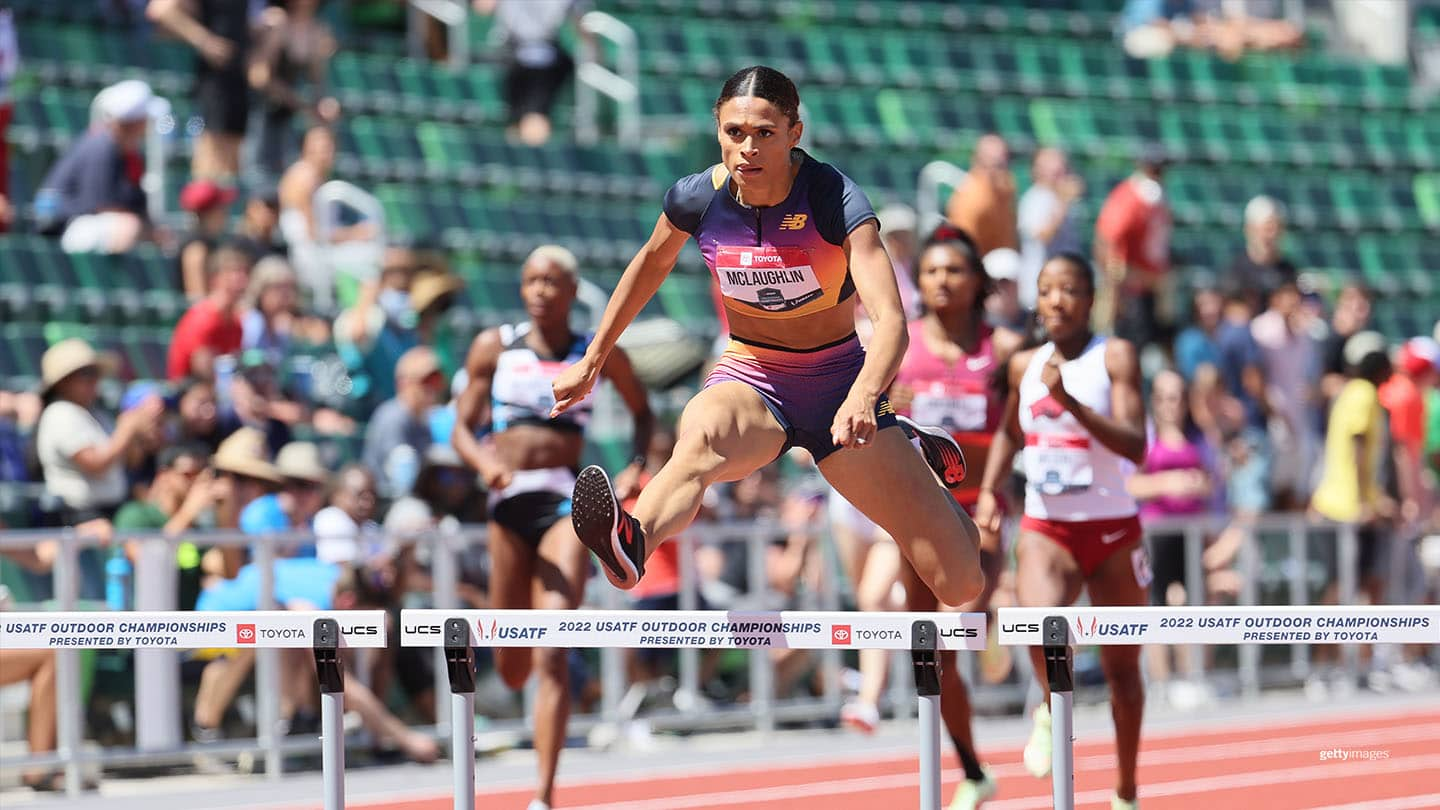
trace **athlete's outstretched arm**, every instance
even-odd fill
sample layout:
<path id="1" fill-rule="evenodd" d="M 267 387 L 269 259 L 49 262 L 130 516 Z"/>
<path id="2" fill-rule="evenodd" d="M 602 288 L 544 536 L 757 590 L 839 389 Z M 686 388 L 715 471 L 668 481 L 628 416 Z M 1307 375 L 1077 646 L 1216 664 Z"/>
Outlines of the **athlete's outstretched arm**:
<path id="1" fill-rule="evenodd" d="M 881 241 L 876 221 L 871 218 L 850 232 L 844 245 L 848 258 L 851 276 L 860 300 L 870 317 L 874 330 L 866 352 L 866 358 L 846 400 L 837 411 L 832 428 L 832 437 L 837 447 L 863 446 L 872 441 L 876 430 L 875 408 L 879 397 L 891 384 L 899 368 L 908 345 L 908 335 L 904 312 L 891 261 Z"/>
<path id="2" fill-rule="evenodd" d="M 1009 358 L 1006 369 L 1008 394 L 1002 413 L 1002 421 L 994 436 L 982 477 L 975 515 L 975 523 L 984 530 L 995 532 L 1000 530 L 1003 516 L 997 493 L 1004 477 L 1012 468 L 1014 457 L 1023 443 L 1019 420 L 1019 389 L 1021 380 L 1033 354 L 1033 349 L 1016 352 Z"/>
<path id="3" fill-rule="evenodd" d="M 1077 401 L 1066 391 L 1059 370 L 1059 356 L 1054 354 L 1041 375 L 1041 379 L 1049 388 L 1052 396 L 1076 418 L 1085 429 L 1107 448 L 1138 465 L 1143 463 L 1147 447 L 1138 358 L 1133 344 L 1123 339 L 1111 338 L 1106 343 L 1104 359 L 1107 373 L 1111 379 L 1111 416 L 1105 416 Z"/>
<path id="4" fill-rule="evenodd" d="M 673 268 L 685 243 L 691 235 L 673 226 L 666 215 L 662 213 L 650 238 L 628 265 L 611 296 L 595 335 L 582 359 L 560 373 L 552 386 L 556 403 L 549 416 L 553 418 L 584 398 L 594 385 L 620 335 L 630 324 L 652 297 Z"/>

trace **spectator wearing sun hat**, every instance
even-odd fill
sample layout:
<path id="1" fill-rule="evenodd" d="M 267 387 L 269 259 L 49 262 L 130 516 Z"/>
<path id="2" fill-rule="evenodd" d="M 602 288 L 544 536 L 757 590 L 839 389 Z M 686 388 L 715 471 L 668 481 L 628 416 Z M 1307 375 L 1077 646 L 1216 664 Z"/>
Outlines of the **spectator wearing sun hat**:
<path id="1" fill-rule="evenodd" d="M 178 255 L 179 283 L 188 298 L 192 301 L 204 297 L 206 290 L 206 257 L 226 229 L 230 205 L 237 199 L 238 193 L 234 188 L 222 186 L 210 179 L 191 180 L 181 191 L 179 198 L 180 207 L 196 216 L 195 229 L 183 238 Z"/>
<path id="2" fill-rule="evenodd" d="M 167 102 L 156 97 L 147 83 L 138 80 L 127 80 L 103 89 L 91 105 L 96 125 L 69 148 L 42 182 L 36 200 L 42 232 L 61 235 L 61 249 L 71 253 L 117 253 L 129 251 L 144 237 L 149 227 L 146 198 L 140 182 L 144 174 L 143 145 L 149 122 L 169 109 Z"/>
<path id="3" fill-rule="evenodd" d="M 164 406 L 159 397 L 152 397 L 124 413 L 112 424 L 95 409 L 101 375 L 101 360 L 89 343 L 77 338 L 62 341 L 49 348 L 42 357 L 42 396 L 46 404 L 37 427 L 36 444 L 47 492 L 61 502 L 60 518 L 66 526 L 101 517 L 110 518 L 127 498 L 124 455 L 144 430 L 162 417 Z"/>
<path id="4" fill-rule="evenodd" d="M 240 515 L 240 528 L 244 533 L 257 535 L 310 530 L 315 515 L 325 506 L 326 489 L 330 481 L 330 472 L 323 462 L 318 445 L 308 442 L 292 442 L 282 447 L 276 457 L 274 467 L 284 483 L 280 490 L 264 495 L 247 505 Z M 277 556 L 315 557 L 315 545 L 311 543 L 279 550 Z"/>

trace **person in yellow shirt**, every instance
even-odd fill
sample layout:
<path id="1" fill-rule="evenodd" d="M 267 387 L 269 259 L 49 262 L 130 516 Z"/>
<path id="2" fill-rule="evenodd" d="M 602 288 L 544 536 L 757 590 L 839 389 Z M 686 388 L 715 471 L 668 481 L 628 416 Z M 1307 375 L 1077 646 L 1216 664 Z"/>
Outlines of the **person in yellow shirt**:
<path id="1" fill-rule="evenodd" d="M 1344 345 L 1344 357 L 1350 374 L 1332 406 L 1326 435 L 1322 479 L 1311 499 L 1311 507 L 1319 515 L 1332 521 L 1370 526 L 1380 517 L 1384 500 L 1381 484 L 1381 470 L 1385 420 L 1378 389 L 1391 375 L 1392 367 L 1386 351 L 1386 341 L 1379 333 L 1367 331 L 1352 336 Z"/>

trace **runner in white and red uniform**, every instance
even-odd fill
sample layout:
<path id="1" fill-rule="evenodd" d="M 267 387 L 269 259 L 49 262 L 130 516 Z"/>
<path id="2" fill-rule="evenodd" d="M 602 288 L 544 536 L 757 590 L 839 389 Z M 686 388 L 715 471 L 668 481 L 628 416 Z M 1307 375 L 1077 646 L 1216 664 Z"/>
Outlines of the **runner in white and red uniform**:
<path id="1" fill-rule="evenodd" d="M 1073 604 L 1085 587 L 1093 605 L 1145 606 L 1151 576 L 1136 503 L 1126 490 L 1126 480 L 1146 454 L 1144 412 L 1135 347 L 1128 341 L 1094 335 L 1089 327 L 1095 291 L 1094 270 L 1082 256 L 1061 253 L 1044 264 L 1038 282 L 1038 316 L 1051 342 L 1016 354 L 1008 364 L 1009 391 L 1002 430 L 997 431 L 981 484 L 976 513 L 977 526 L 998 530 L 1003 512 L 995 493 L 1022 447 L 1026 486 L 1024 513 L 1016 549 L 1017 599 L 1022 606 L 1061 607 Z M 1133 809 L 1136 795 L 1135 771 L 1144 701 L 1138 646 L 1102 646 L 1101 664 L 1110 688 L 1119 770 L 1112 810 Z M 1051 747 L 1048 688 L 1041 648 L 1031 648 L 1032 661 L 1046 699 L 1035 711 L 1035 728 L 1023 754 L 1026 768 L 1038 778 L 1049 774 Z"/>

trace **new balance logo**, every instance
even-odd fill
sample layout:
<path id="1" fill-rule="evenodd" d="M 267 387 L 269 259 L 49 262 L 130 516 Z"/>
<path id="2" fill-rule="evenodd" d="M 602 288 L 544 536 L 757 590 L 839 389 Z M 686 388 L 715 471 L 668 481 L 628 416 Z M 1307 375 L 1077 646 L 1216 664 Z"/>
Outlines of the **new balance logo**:
<path id="1" fill-rule="evenodd" d="M 779 227 L 782 230 L 800 230 L 804 228 L 808 221 L 808 214 L 792 213 L 784 217 Z"/>

